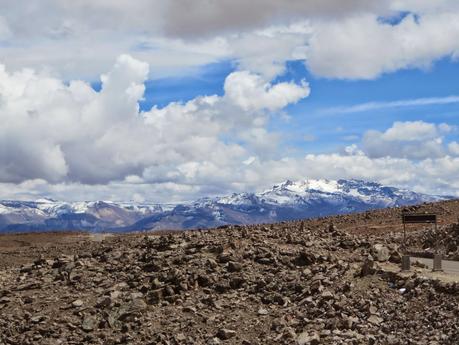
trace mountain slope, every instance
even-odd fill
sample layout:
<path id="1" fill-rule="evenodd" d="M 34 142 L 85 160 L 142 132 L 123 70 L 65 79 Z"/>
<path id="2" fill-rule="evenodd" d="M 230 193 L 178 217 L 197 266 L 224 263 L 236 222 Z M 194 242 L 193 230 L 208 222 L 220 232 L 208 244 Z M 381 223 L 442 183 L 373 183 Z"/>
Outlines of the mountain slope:
<path id="1" fill-rule="evenodd" d="M 297 182 L 286 181 L 260 193 L 240 193 L 221 197 L 203 198 L 191 203 L 175 205 L 139 204 L 124 204 L 100 201 L 95 202 L 64 203 L 46 199 L 33 202 L 0 201 L 0 231 L 86 230 L 93 231 L 126 231 L 172 229 L 188 229 L 214 227 L 230 224 L 244 224 L 265 223 L 364 211 L 373 209 L 417 204 L 448 199 L 448 197 L 427 195 L 370 182 L 355 180 L 306 180 Z"/>

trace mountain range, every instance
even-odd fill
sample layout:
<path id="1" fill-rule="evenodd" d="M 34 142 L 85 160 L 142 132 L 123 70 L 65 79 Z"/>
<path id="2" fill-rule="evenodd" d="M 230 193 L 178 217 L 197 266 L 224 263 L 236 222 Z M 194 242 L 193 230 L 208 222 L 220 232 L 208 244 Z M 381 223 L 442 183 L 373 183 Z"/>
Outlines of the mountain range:
<path id="1" fill-rule="evenodd" d="M 121 203 L 105 201 L 75 202 L 62 202 L 49 199 L 42 199 L 34 201 L 14 201 L 8 200 L 0 201 L 0 232 L 62 231 L 69 230 L 120 232 L 175 229 L 191 229 L 215 227 L 231 224 L 245 224 L 266 223 L 357 212 L 381 208 L 403 206 L 450 199 L 452 197 L 421 194 L 407 190 L 359 180 L 321 180 L 286 181 L 262 192 L 256 193 L 240 193 L 219 197 L 207 197 L 191 202 L 176 204 L 151 204 Z"/>

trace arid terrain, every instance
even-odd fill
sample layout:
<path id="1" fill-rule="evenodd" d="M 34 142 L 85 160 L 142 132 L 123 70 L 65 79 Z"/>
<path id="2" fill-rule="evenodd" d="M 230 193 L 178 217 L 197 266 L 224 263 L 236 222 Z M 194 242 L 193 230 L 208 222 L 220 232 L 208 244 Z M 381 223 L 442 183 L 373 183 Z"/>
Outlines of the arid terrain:
<path id="1" fill-rule="evenodd" d="M 10 234 L 0 236 L 0 344 L 172 344 L 459 344 L 459 276 L 443 273 L 434 274 L 422 265 L 413 265 L 409 273 L 400 273 L 402 230 L 401 211 L 437 213 L 439 218 L 439 230 L 435 235 L 430 226 L 414 225 L 407 226 L 409 251 L 431 257 L 437 236 L 442 253 L 450 259 L 459 259 L 459 201 L 449 201 L 406 208 L 385 209 L 357 214 L 283 223 L 247 226 L 228 226 L 217 229 L 162 233 L 139 233 L 124 235 L 73 233 Z"/>

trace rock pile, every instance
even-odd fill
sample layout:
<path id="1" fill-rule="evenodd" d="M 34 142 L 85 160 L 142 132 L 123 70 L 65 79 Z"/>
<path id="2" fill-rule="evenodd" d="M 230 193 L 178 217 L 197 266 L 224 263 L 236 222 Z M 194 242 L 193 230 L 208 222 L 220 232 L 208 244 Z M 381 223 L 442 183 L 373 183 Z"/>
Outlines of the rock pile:
<path id="1" fill-rule="evenodd" d="M 110 237 L 101 242 L 87 242 L 74 254 L 55 257 L 40 257 L 30 264 L 0 270 L 0 344 L 26 345 L 37 344 L 57 345 L 62 344 L 313 344 L 459 344 L 459 285 L 430 281 L 416 275 L 406 278 L 379 270 L 376 262 L 392 260 L 397 251 L 390 243 L 374 243 L 367 239 L 341 231 L 334 225 L 315 227 L 302 223 L 289 222 L 270 226 L 230 227 L 206 231 L 194 231 L 158 236 L 135 235 Z"/>

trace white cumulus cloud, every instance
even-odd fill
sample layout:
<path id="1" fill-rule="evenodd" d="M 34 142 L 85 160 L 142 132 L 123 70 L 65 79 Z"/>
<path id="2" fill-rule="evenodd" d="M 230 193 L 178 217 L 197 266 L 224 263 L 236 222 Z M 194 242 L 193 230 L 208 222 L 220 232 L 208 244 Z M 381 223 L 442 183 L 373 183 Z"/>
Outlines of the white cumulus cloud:
<path id="1" fill-rule="evenodd" d="M 418 159 L 441 157 L 445 154 L 445 147 L 443 143 L 443 135 L 449 133 L 453 128 L 446 124 L 440 124 L 438 125 L 421 121 L 409 121 L 407 122 L 395 122 L 392 127 L 383 132 L 372 130 L 365 132 L 362 143 L 362 150 L 370 157 L 387 157 L 385 156 L 405 158 Z"/>
<path id="2" fill-rule="evenodd" d="M 19 183 L 29 180 L 40 179 L 52 183 L 105 184 L 138 178 L 142 181 L 154 183 L 172 182 L 190 184 L 229 183 L 230 177 L 240 164 L 251 156 L 275 151 L 276 134 L 268 131 L 266 126 L 271 116 L 289 104 L 308 96 L 309 88 L 306 83 L 298 84 L 287 82 L 271 84 L 260 76 L 246 71 L 234 72 L 227 77 L 224 95 L 198 97 L 186 103 L 172 103 L 163 108 L 153 107 L 150 111 L 140 112 L 138 102 L 142 99 L 149 70 L 148 65 L 127 55 L 121 55 L 117 60 L 113 68 L 101 77 L 102 86 L 100 92 L 94 91 L 89 84 L 81 81 L 63 82 L 55 78 L 29 70 L 10 73 L 1 65 L 0 72 L 0 181 L 4 183 Z"/>
<path id="3" fill-rule="evenodd" d="M 272 111 L 280 110 L 290 103 L 295 103 L 301 99 L 308 96 L 310 92 L 308 84 L 304 81 L 299 85 L 292 82 L 288 83 L 285 82 L 272 85 L 268 83 L 259 76 L 246 71 L 232 73 L 226 78 L 224 88 L 225 94 L 230 101 L 239 106 L 246 111 L 255 111 L 265 109 Z"/>
<path id="4" fill-rule="evenodd" d="M 380 21 L 376 14 L 363 14 L 334 21 L 319 21 L 314 26 L 314 32 L 307 56 L 307 65 L 315 74 L 332 78 L 373 79 L 384 73 L 392 72 L 406 68 L 428 68 L 434 60 L 447 56 L 455 57 L 459 49 L 459 12 L 424 13 L 417 17 L 413 14 L 408 15 L 399 23 L 394 25 Z"/>

